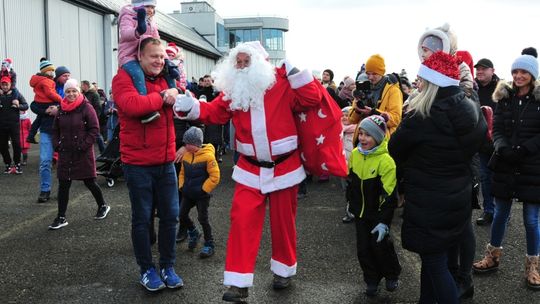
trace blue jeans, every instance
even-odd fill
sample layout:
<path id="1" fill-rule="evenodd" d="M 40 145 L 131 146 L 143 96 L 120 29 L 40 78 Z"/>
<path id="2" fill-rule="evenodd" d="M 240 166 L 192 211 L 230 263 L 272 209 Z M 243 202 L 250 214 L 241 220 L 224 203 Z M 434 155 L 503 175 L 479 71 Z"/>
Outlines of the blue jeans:
<path id="1" fill-rule="evenodd" d="M 43 192 L 50 192 L 52 184 L 52 172 L 51 168 L 52 166 L 53 152 L 52 135 L 41 131 L 40 136 L 40 144 L 39 142 L 40 150 L 40 165 L 39 169 L 40 177 L 40 190 Z"/>
<path id="2" fill-rule="evenodd" d="M 538 255 L 540 250 L 540 237 L 539 222 L 538 218 L 540 209 L 540 204 L 534 204 L 523 202 L 523 220 L 526 232 L 527 254 L 530 255 Z M 495 198 L 495 210 L 494 217 L 491 228 L 491 235 L 490 244 L 496 247 L 500 247 L 502 243 L 509 218 L 511 210 L 512 202 L 511 200 L 507 200 Z"/>
<path id="3" fill-rule="evenodd" d="M 489 213 L 493 214 L 495 209 L 494 203 L 494 199 L 491 193 L 492 183 L 492 176 L 493 172 L 487 167 L 490 157 L 491 156 L 479 153 L 480 161 L 480 174 L 481 188 L 483 200 L 483 208 L 485 213 Z"/>
<path id="4" fill-rule="evenodd" d="M 107 142 L 110 142 L 112 139 L 114 135 L 114 129 L 115 129 L 118 122 L 118 117 L 115 115 L 111 114 L 108 119 L 107 122 Z"/>
<path id="5" fill-rule="evenodd" d="M 158 247 L 160 254 L 159 264 L 161 268 L 170 267 L 174 266 L 175 260 L 175 250 L 176 246 L 175 241 L 179 212 L 178 184 L 174 167 L 172 163 L 162 164 L 164 165 L 150 166 L 140 166 L 124 164 L 123 167 L 125 179 L 128 186 L 132 212 L 132 227 L 131 234 L 134 251 L 137 263 L 140 267 L 142 273 L 154 266 L 152 259 L 151 245 L 149 232 L 151 223 L 153 202 L 155 204 L 159 218 Z"/>
<path id="6" fill-rule="evenodd" d="M 444 251 L 443 253 L 425 254 L 420 254 L 422 263 L 421 270 L 421 290 L 419 304 L 431 304 L 435 303 L 444 304 L 455 304 L 459 303 L 456 284 L 447 266 L 447 255 Z"/>

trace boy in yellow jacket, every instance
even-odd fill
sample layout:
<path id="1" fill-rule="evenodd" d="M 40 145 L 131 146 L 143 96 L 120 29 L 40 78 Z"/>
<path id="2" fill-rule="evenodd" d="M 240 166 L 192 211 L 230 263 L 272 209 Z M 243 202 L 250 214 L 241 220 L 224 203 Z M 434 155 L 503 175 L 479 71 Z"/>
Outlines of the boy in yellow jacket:
<path id="1" fill-rule="evenodd" d="M 186 151 L 182 159 L 181 169 L 179 175 L 179 188 L 182 194 L 182 198 L 180 210 L 180 226 L 188 228 L 188 248 L 192 249 L 196 248 L 200 234 L 189 216 L 189 211 L 196 206 L 198 213 L 198 220 L 202 227 L 205 241 L 204 245 L 200 253 L 200 258 L 206 258 L 214 255 L 214 242 L 208 216 L 208 210 L 211 193 L 219 183 L 220 179 L 220 170 L 217 162 L 215 158 L 215 147 L 211 144 L 203 144 L 203 134 L 202 130 L 196 127 L 191 127 L 184 133 L 183 140 L 185 145 Z"/>

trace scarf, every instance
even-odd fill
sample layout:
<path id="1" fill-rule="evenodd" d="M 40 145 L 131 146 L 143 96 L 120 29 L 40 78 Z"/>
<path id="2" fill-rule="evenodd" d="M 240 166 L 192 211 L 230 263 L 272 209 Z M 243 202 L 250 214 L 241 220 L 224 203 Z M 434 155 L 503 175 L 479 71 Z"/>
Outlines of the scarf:
<path id="1" fill-rule="evenodd" d="M 357 147 L 359 152 L 364 155 L 368 155 L 374 152 L 378 149 L 379 145 L 379 144 L 372 148 L 373 149 L 367 150 L 363 150 L 360 143 L 358 143 Z"/>
<path id="2" fill-rule="evenodd" d="M 82 104 L 84 100 L 84 95 L 82 94 L 80 94 L 75 101 L 71 102 L 68 101 L 67 98 L 62 99 L 61 104 L 60 103 L 61 108 L 64 112 L 68 112 L 72 111 Z"/>

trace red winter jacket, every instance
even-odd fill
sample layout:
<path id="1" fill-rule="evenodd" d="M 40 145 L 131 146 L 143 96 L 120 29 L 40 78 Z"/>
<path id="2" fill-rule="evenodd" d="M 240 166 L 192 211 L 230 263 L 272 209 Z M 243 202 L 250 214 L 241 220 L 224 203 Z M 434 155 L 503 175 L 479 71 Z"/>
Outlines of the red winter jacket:
<path id="1" fill-rule="evenodd" d="M 154 81 L 146 80 L 147 96 L 141 96 L 137 91 L 129 74 L 124 69 L 119 69 L 117 75 L 113 78 L 112 87 L 117 107 L 120 124 L 120 145 L 121 159 L 123 163 L 142 166 L 159 165 L 174 161 L 175 155 L 175 135 L 172 110 L 172 107 L 164 106 L 162 98 L 159 93 L 164 90 L 168 89 L 167 83 L 164 78 L 160 77 Z M 159 111 L 161 117 L 147 124 L 140 123 L 141 117 L 155 111 Z"/>

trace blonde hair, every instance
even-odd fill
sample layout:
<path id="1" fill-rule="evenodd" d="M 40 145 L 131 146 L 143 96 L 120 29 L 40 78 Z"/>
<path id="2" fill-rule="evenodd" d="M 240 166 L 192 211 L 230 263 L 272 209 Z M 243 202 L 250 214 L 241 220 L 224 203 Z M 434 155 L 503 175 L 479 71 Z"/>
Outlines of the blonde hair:
<path id="1" fill-rule="evenodd" d="M 430 117 L 430 111 L 434 101 L 439 88 L 440 87 L 430 82 L 423 79 L 424 86 L 421 92 L 409 102 L 409 110 L 415 111 L 415 114 L 419 114 L 422 118 Z"/>

